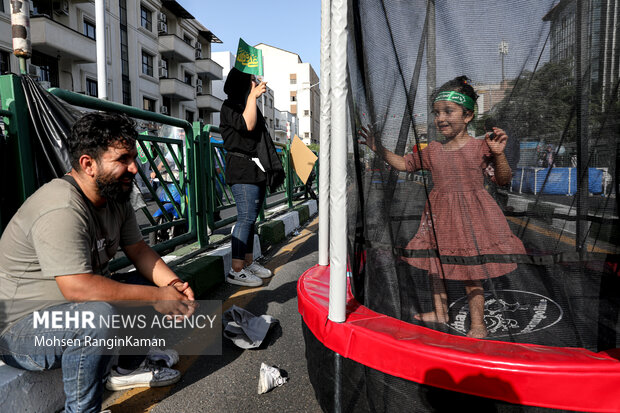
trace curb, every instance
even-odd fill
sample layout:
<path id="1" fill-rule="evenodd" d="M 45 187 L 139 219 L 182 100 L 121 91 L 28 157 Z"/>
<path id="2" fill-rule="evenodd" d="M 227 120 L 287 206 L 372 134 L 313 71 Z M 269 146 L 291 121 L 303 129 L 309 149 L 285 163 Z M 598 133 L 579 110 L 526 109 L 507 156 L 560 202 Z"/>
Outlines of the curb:
<path id="1" fill-rule="evenodd" d="M 61 369 L 38 372 L 27 371 L 8 366 L 0 361 L 0 393 L 8 396 L 0 400 L 0 412 L 58 412 L 65 406 Z M 230 271 L 232 259 L 230 241 L 215 249 L 201 252 L 194 243 L 175 252 L 180 255 L 170 254 L 164 258 L 182 280 L 189 282 L 197 298 L 224 282 L 226 274 Z M 286 239 L 290 235 L 302 224 L 317 213 L 317 204 L 315 200 L 310 200 L 288 212 L 260 225 L 254 240 L 254 259 L 262 256 L 261 243 L 267 248 Z"/>

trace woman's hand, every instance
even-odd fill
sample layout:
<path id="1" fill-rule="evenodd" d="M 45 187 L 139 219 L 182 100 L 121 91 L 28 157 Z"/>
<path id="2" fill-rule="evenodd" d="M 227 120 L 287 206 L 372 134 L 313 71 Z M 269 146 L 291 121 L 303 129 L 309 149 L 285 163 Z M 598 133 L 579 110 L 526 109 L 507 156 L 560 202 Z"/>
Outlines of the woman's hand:
<path id="1" fill-rule="evenodd" d="M 485 136 L 485 140 L 491 152 L 494 156 L 503 154 L 507 143 L 508 137 L 504 130 L 496 127 L 492 127 L 492 132 L 487 132 Z"/>
<path id="2" fill-rule="evenodd" d="M 257 99 L 263 94 L 266 92 L 266 86 L 267 82 L 260 82 L 258 85 L 256 82 L 252 81 L 251 83 L 251 87 L 250 96 L 255 97 L 253 98 Z"/>
<path id="3" fill-rule="evenodd" d="M 359 132 L 359 136 L 364 140 L 358 139 L 358 143 L 368 146 L 373 152 L 377 152 L 377 148 L 380 144 L 375 137 L 373 132 L 371 132 L 371 126 L 367 125 L 368 129 L 362 126 Z"/>

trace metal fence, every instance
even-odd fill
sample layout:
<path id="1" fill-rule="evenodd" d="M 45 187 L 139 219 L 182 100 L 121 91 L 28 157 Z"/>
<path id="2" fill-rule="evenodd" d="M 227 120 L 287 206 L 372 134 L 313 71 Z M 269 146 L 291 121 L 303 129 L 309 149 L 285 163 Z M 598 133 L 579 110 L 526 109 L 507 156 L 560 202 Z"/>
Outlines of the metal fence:
<path id="1" fill-rule="evenodd" d="M 122 113 L 137 120 L 141 130 L 137 138 L 139 187 L 144 202 L 138 208 L 144 217 L 140 230 L 158 252 L 167 251 L 180 245 L 198 241 L 200 248 L 209 244 L 209 229 L 215 230 L 236 221 L 236 214 L 222 220 L 221 212 L 236 205 L 231 191 L 224 179 L 226 167 L 223 143 L 212 137 L 213 133 L 218 133 L 219 129 L 212 125 L 191 124 L 184 120 L 52 87 L 49 92 L 69 104 L 79 108 Z M 13 78 L 0 81 L 0 94 L 3 104 L 1 113 L 7 126 L 7 140 L 17 145 L 25 146 L 27 150 L 18 151 L 16 165 L 20 165 L 18 180 L 22 189 L 16 196 L 18 205 L 37 189 L 21 172 L 35 167 L 29 146 L 31 141 L 28 128 L 22 126 L 27 120 L 22 117 L 27 111 L 25 99 L 16 86 L 15 75 L 0 76 Z M 285 182 L 273 193 L 268 192 L 264 208 L 270 208 L 282 204 L 292 207 L 295 200 L 303 195 L 304 186 L 293 170 L 289 145 L 275 144 L 286 173 Z M 125 265 L 127 261 L 123 257 L 112 264 L 113 268 Z M 7 213 L 3 211 L 1 230 L 8 222 Z M 260 212 L 259 220 L 264 220 L 264 212 Z"/>

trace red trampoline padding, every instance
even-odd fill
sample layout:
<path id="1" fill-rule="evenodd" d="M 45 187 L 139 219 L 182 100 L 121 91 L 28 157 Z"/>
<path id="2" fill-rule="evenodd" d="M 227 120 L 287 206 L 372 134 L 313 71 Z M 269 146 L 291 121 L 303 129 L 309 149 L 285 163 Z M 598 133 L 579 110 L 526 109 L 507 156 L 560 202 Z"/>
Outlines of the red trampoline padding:
<path id="1" fill-rule="evenodd" d="M 615 351 L 596 353 L 584 349 L 553 347 L 475 339 L 447 334 L 401 321 L 372 311 L 356 302 L 349 290 L 346 323 L 335 323 L 328 320 L 329 267 L 316 265 L 304 273 L 298 283 L 298 308 L 306 325 L 323 345 L 342 356 L 387 374 L 423 384 L 454 391 L 518 404 L 560 409 L 600 412 L 620 412 L 620 352 Z"/>

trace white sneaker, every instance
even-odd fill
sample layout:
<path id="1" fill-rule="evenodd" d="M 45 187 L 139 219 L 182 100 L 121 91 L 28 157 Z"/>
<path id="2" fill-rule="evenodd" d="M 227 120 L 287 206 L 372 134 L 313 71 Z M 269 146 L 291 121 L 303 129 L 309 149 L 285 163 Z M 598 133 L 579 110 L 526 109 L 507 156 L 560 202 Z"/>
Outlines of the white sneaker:
<path id="1" fill-rule="evenodd" d="M 132 372 L 124 375 L 117 372 L 116 368 L 112 369 L 105 386 L 108 390 L 115 391 L 139 387 L 161 387 L 171 385 L 179 381 L 181 376 L 180 372 L 173 369 L 151 365 L 147 362 L 142 364 L 139 368 Z"/>
<path id="2" fill-rule="evenodd" d="M 262 394 L 267 392 L 276 387 L 282 386 L 287 380 L 287 377 L 282 377 L 279 369 L 275 367 L 269 366 L 264 363 L 261 363 L 259 379 L 258 388 L 258 394 Z"/>
<path id="3" fill-rule="evenodd" d="M 232 267 L 226 278 L 226 281 L 231 284 L 239 285 L 243 286 L 256 287 L 260 286 L 264 283 L 260 278 L 245 269 L 238 272 L 235 272 Z"/>
<path id="4" fill-rule="evenodd" d="M 258 263 L 258 262 L 255 261 L 245 268 L 246 271 L 250 271 L 252 273 L 256 276 L 262 278 L 268 278 L 272 276 L 272 272 L 268 269 Z"/>

